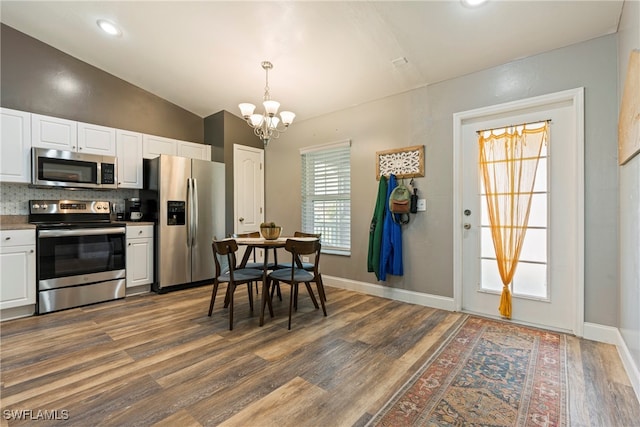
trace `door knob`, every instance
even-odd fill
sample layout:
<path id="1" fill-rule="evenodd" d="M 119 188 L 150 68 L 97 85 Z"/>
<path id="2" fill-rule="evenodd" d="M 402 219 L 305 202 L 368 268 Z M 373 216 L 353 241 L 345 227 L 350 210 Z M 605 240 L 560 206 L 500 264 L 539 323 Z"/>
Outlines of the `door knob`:
<path id="1" fill-rule="evenodd" d="M 244 220 L 243 216 L 242 218 L 241 216 L 239 219 L 240 222 L 243 222 Z"/>
<path id="2" fill-rule="evenodd" d="M 470 223 L 466 223 L 463 225 L 464 229 L 468 229 L 467 230 L 471 228 L 471 224 Z"/>

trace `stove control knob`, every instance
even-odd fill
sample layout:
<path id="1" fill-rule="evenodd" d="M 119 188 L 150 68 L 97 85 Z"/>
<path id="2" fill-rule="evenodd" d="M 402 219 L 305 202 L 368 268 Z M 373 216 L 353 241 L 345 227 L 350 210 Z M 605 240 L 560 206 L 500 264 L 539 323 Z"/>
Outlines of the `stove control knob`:
<path id="1" fill-rule="evenodd" d="M 35 209 L 40 209 L 40 205 L 36 203 L 32 205 L 32 208 Z"/>
<path id="2" fill-rule="evenodd" d="M 48 206 L 47 204 L 43 204 L 42 207 L 43 210 L 45 210 L 49 207 Z"/>

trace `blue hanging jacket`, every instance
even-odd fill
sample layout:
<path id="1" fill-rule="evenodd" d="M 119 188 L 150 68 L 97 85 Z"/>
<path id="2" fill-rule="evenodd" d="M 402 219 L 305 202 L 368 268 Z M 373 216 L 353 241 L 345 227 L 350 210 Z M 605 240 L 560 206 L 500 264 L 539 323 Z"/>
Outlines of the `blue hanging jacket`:
<path id="1" fill-rule="evenodd" d="M 402 248 L 402 242 L 401 225 L 393 221 L 392 215 L 389 209 L 389 205 L 388 201 L 393 190 L 397 185 L 397 181 L 395 175 L 391 174 L 389 178 L 386 197 L 384 223 L 381 248 L 380 257 L 380 263 L 379 280 L 385 281 L 387 274 L 403 276 Z"/>

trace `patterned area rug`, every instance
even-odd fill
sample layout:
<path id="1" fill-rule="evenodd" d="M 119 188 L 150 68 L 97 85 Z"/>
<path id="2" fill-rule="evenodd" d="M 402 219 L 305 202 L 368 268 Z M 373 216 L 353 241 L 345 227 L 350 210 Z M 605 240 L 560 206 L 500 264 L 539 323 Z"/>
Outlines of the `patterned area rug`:
<path id="1" fill-rule="evenodd" d="M 468 317 L 416 373 L 371 420 L 368 425 L 401 427 L 401 426 L 563 426 L 568 424 L 567 406 L 566 339 L 564 335 L 476 317 Z"/>

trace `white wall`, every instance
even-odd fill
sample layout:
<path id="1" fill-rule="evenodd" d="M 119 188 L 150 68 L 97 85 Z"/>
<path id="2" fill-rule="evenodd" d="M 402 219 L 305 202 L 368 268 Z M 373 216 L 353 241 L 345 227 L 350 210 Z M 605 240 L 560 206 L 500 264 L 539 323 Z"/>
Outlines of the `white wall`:
<path id="1" fill-rule="evenodd" d="M 619 219 L 620 241 L 620 284 L 619 293 L 620 299 L 619 330 L 636 371 L 636 382 L 639 381 L 637 372 L 640 367 L 640 154 L 636 156 L 619 169 L 619 179 L 620 185 L 619 194 L 620 204 Z M 618 48 L 619 76 L 619 93 L 621 97 L 626 75 L 629 54 L 632 49 L 640 49 L 640 1 L 625 1 L 619 32 Z M 640 384 L 636 384 L 636 391 L 640 397 Z"/>
<path id="2" fill-rule="evenodd" d="M 453 297 L 453 225 L 452 220 L 453 192 L 453 113 L 578 87 L 585 87 L 585 204 L 586 210 L 585 227 L 585 321 L 618 327 L 618 236 L 617 107 L 617 36 L 611 35 L 520 60 L 317 118 L 296 123 L 277 140 L 272 141 L 266 150 L 266 219 L 283 224 L 287 234 L 300 228 L 300 147 L 347 139 L 352 139 L 352 257 L 323 255 L 322 266 L 324 274 L 361 282 L 376 283 L 375 275 L 366 271 L 369 226 L 376 200 L 375 151 L 424 144 L 426 177 L 415 180 L 420 194 L 427 199 L 427 212 L 412 216 L 410 224 L 403 229 L 404 277 L 390 277 L 385 286 L 444 297 Z M 331 96 L 331 89 L 327 87 L 327 96 Z"/>

